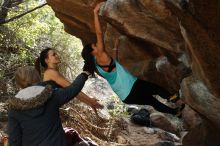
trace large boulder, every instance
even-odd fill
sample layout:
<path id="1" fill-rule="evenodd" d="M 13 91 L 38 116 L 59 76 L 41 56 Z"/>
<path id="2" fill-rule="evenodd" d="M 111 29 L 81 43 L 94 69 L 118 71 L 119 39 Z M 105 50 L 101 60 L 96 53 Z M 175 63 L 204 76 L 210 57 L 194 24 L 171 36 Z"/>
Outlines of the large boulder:
<path id="1" fill-rule="evenodd" d="M 181 35 L 180 29 L 175 17 L 172 17 L 170 10 L 166 8 L 164 1 L 144 1 L 112 0 L 110 1 L 106 1 L 106 5 L 102 9 L 101 14 L 103 18 L 103 29 L 105 32 L 105 42 L 107 51 L 114 58 L 118 58 L 119 62 L 122 64 L 134 74 L 139 77 L 161 85 L 173 93 L 175 93 L 179 88 L 179 81 L 182 77 L 182 74 L 175 75 L 173 82 L 169 84 L 169 75 L 168 77 L 162 72 L 157 71 L 155 64 L 158 58 L 165 55 L 173 68 L 173 69 L 167 72 L 172 75 L 174 71 L 178 72 L 178 65 L 182 63 L 179 62 L 177 57 L 180 56 L 184 47 L 184 41 Z M 94 5 L 98 0 L 84 0 L 74 1 L 68 0 L 64 1 L 58 0 L 47 0 L 48 4 L 52 7 L 55 12 L 57 17 L 64 23 L 65 29 L 67 32 L 81 39 L 84 44 L 94 42 L 96 40 L 93 21 L 93 11 Z M 120 41 L 117 52 L 113 50 L 116 40 Z"/>
<path id="2" fill-rule="evenodd" d="M 220 125 L 219 118 L 220 108 L 220 103 L 219 99 L 220 95 L 220 57 L 220 13 L 219 9 L 220 5 L 220 1 L 216 0 L 209 1 L 207 0 L 150 0 L 107 0 L 100 13 L 103 19 L 102 25 L 104 33 L 104 37 L 107 51 L 110 55 L 119 60 L 119 62 L 135 75 L 141 78 L 158 84 L 164 87 L 174 94 L 180 89 L 185 102 L 204 119 L 201 124 L 206 123 L 201 129 L 209 133 L 220 133 Z M 106 0 L 79 0 L 75 1 L 71 0 L 47 0 L 48 4 L 52 7 L 56 15 L 63 23 L 67 32 L 81 39 L 84 44 L 94 42 L 96 40 L 93 21 L 93 10 L 94 6 L 97 2 Z M 115 52 L 114 45 L 117 40 L 119 40 L 119 46 Z M 220 140 L 215 137 L 211 141 L 218 143 Z M 194 132 L 195 128 L 191 125 L 190 129 Z M 209 128 L 211 124 L 215 127 L 210 130 Z M 204 133 L 201 138 L 207 138 Z M 204 146 L 206 141 L 202 141 Z M 195 124 L 195 127 L 199 126 Z"/>
<path id="3" fill-rule="evenodd" d="M 216 127 L 211 125 L 205 121 L 204 122 L 194 127 L 195 128 L 188 132 L 183 139 L 183 146 L 218 146 L 220 145 L 220 141 L 218 140 L 220 136 L 219 132 L 216 132 L 215 128 Z"/>

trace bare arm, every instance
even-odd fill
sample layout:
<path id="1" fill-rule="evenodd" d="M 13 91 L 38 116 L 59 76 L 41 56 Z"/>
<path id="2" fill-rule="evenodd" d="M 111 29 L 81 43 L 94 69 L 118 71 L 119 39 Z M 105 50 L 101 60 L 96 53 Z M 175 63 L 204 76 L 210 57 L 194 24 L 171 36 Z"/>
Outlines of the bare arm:
<path id="1" fill-rule="evenodd" d="M 57 84 L 63 87 L 66 87 L 70 85 L 71 83 L 57 71 L 55 70 L 47 70 L 46 72 L 45 70 L 44 77 L 44 81 L 51 80 L 55 81 Z M 99 104 L 95 98 L 91 98 L 82 92 L 78 92 L 80 93 L 76 96 L 76 98 L 95 109 L 96 108 L 102 108 L 102 105 Z"/>
<path id="2" fill-rule="evenodd" d="M 82 89 L 85 83 L 85 82 L 88 78 L 88 75 L 87 77 L 83 74 L 81 74 L 76 77 L 76 78 L 71 85 L 64 88 L 59 88 L 56 90 L 54 90 L 53 94 L 54 100 L 58 102 L 57 103 L 59 107 L 68 102 L 75 97 L 76 97 L 76 96 Z"/>
<path id="3" fill-rule="evenodd" d="M 103 38 L 103 34 L 100 21 L 99 14 L 98 16 L 100 8 L 103 4 L 104 3 L 99 3 L 99 5 L 98 3 L 94 9 L 94 23 L 95 29 L 97 40 L 96 45 L 96 49 L 101 53 L 103 53 L 105 50 L 104 42 Z"/>

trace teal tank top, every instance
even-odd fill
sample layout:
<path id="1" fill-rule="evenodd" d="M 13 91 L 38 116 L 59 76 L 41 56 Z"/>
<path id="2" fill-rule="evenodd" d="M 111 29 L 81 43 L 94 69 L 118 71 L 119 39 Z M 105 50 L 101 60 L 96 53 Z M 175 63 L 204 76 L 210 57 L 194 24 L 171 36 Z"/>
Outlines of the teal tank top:
<path id="1" fill-rule="evenodd" d="M 137 79 L 138 78 L 134 76 L 130 73 L 122 66 L 115 60 L 114 60 L 116 65 L 116 69 L 115 70 L 111 72 L 107 72 L 103 70 L 100 66 L 97 65 L 97 63 L 96 63 L 96 67 L 100 74 L 107 80 L 110 85 L 112 89 L 119 97 L 123 102 L 129 94 L 134 84 L 134 83 Z M 96 62 L 96 60 L 94 61 Z"/>

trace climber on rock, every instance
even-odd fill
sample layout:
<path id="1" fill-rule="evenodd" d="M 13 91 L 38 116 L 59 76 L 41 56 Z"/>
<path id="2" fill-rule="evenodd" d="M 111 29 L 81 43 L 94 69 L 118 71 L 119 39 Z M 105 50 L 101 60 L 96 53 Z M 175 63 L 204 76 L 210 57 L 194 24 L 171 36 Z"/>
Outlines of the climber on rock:
<path id="1" fill-rule="evenodd" d="M 104 3 L 98 3 L 94 9 L 94 18 L 95 30 L 97 39 L 97 43 L 89 44 L 85 45 L 82 51 L 82 56 L 86 64 L 90 64 L 89 65 L 92 71 L 93 69 L 92 75 L 95 72 L 107 80 L 110 85 L 112 89 L 124 103 L 128 104 L 147 105 L 151 105 L 157 110 L 164 113 L 169 113 L 177 116 L 181 116 L 181 111 L 185 105 L 183 104 L 179 107 L 175 108 L 171 108 L 160 102 L 152 95 L 158 95 L 161 97 L 170 101 L 176 102 L 179 98 L 178 94 L 173 95 L 163 88 L 157 85 L 150 82 L 139 79 L 126 70 L 120 63 L 115 60 L 110 56 L 106 53 L 103 37 L 103 33 L 102 31 L 98 13 L 100 8 Z"/>

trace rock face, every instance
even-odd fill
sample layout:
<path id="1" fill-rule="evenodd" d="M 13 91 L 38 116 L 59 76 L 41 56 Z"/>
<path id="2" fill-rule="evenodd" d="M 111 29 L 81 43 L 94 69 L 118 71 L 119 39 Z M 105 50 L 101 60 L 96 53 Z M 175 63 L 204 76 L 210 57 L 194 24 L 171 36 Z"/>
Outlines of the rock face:
<path id="1" fill-rule="evenodd" d="M 157 128 L 150 128 L 136 125 L 130 122 L 131 121 L 127 118 L 124 117 L 118 120 L 120 120 L 120 127 L 123 127 L 123 130 L 118 130 L 117 133 L 117 142 L 121 144 L 132 145 L 132 146 L 136 145 L 141 146 L 139 145 L 148 146 L 174 146 L 176 145 L 174 144 L 179 142 L 179 138 L 175 135 L 162 130 Z"/>
<path id="2" fill-rule="evenodd" d="M 207 145 L 207 141 L 212 141 L 211 146 L 219 145 L 219 139 L 215 136 L 206 136 L 210 133 L 217 135 L 220 131 L 220 98 L 220 56 L 220 9 L 220 1 L 216 0 L 209 1 L 207 0 L 202 1 L 196 0 L 107 0 L 100 13 L 103 19 L 103 30 L 105 33 L 105 42 L 107 51 L 113 58 L 117 58 L 122 65 L 123 65 L 135 75 L 141 78 L 158 84 L 168 89 L 170 92 L 175 93 L 180 89 L 185 102 L 200 115 L 203 121 L 194 127 L 199 126 L 199 130 L 205 133 L 199 138 L 207 140 L 199 143 L 193 143 L 194 146 L 198 145 L 203 146 Z M 64 23 L 65 29 L 68 33 L 80 38 L 84 44 L 94 42 L 95 38 L 93 20 L 93 8 L 96 3 L 103 0 L 79 0 L 75 1 L 71 0 L 47 0 L 48 4 L 52 7 L 55 12 L 57 17 Z M 113 48 L 116 40 L 119 40 L 119 46 L 116 52 Z M 198 134 L 192 137 L 188 136 L 186 141 L 193 141 Z M 191 133 L 196 133 L 195 128 L 190 127 Z M 188 146 L 191 143 L 183 143 Z"/>
<path id="3" fill-rule="evenodd" d="M 172 123 L 171 122 L 167 117 L 160 113 L 152 113 L 150 116 L 151 122 L 152 120 L 152 125 L 156 127 L 160 128 L 166 131 L 173 133 L 178 133 L 178 130 L 176 126 Z"/>

